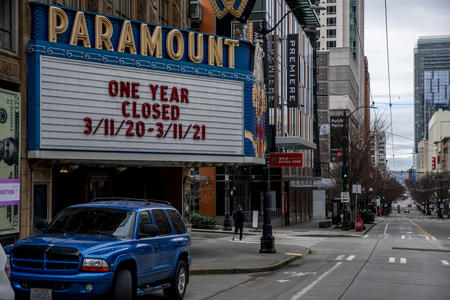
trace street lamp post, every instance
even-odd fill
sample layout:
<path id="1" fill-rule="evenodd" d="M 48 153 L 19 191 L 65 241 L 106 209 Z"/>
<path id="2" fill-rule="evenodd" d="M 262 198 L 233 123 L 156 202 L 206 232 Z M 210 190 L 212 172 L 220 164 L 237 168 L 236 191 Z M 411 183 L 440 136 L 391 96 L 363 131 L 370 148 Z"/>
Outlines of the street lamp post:
<path id="1" fill-rule="evenodd" d="M 230 218 L 230 185 L 228 171 L 228 167 L 226 166 L 224 167 L 225 179 L 225 213 L 223 226 L 223 230 L 230 231 L 232 230 Z"/>
<path id="2" fill-rule="evenodd" d="M 267 191 L 266 191 L 263 203 L 264 216 L 263 221 L 263 231 L 261 241 L 260 253 L 276 253 L 275 244 L 275 240 L 272 234 L 272 229 L 271 220 L 270 216 L 271 204 L 270 175 L 270 165 L 266 165 L 267 183 Z M 301 6 L 296 6 L 283 15 L 277 23 L 270 29 L 266 29 L 264 24 L 259 33 L 263 36 L 264 51 L 267 56 L 267 35 L 278 27 L 286 16 L 298 9 L 305 7 Z M 267 107 L 266 113 L 266 135 L 269 140 L 269 112 Z M 322 10 L 326 10 L 326 7 L 319 6 L 310 4 L 310 8 L 315 9 Z M 267 152 L 271 151 L 268 148 Z M 267 164 L 269 161 L 267 158 Z"/>

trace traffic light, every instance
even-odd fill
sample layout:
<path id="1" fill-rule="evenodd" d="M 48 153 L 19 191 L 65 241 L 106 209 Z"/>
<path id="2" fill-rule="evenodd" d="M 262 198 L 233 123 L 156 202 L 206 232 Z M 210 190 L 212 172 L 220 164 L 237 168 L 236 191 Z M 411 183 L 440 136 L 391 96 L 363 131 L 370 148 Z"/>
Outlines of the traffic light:
<path id="1" fill-rule="evenodd" d="M 343 166 L 342 169 L 342 177 L 344 180 L 348 180 L 349 174 L 349 170 L 348 166 Z"/>
<path id="2" fill-rule="evenodd" d="M 343 186 L 343 190 L 346 191 L 348 187 L 349 171 L 349 167 L 347 165 L 343 165 L 342 168 L 342 174 Z"/>

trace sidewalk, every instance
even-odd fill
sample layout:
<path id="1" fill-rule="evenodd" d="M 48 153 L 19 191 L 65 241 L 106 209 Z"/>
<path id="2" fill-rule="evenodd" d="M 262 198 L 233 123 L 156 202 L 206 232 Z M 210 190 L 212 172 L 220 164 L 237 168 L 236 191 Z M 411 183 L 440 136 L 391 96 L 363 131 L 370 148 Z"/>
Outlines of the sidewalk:
<path id="1" fill-rule="evenodd" d="M 192 238 L 191 252 L 192 260 L 190 275 L 214 274 L 249 273 L 271 271 L 281 268 L 309 254 L 312 250 L 302 246 L 277 244 L 277 236 L 281 236 L 285 235 L 301 237 L 360 237 L 370 230 L 376 224 L 367 224 L 365 232 L 346 231 L 336 228 L 318 228 L 318 222 L 310 222 L 283 227 L 278 227 L 273 229 L 273 234 L 275 238 L 275 247 L 278 253 L 272 254 L 263 254 L 259 253 L 260 247 L 259 237 L 262 236 L 262 232 L 255 232 L 250 228 L 244 228 L 244 239 L 243 243 L 231 241 L 234 231 L 224 231 L 221 226 L 217 226 L 216 229 L 190 229 Z"/>

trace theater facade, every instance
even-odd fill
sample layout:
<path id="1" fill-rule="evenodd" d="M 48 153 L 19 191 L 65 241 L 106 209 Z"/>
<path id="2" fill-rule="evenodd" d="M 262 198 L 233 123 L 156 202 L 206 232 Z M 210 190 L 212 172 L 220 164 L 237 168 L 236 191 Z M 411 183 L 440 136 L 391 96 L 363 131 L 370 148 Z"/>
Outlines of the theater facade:
<path id="1" fill-rule="evenodd" d="M 192 167 L 256 164 L 263 164 L 266 144 L 264 111 L 266 107 L 261 49 L 249 42 L 83 11 L 39 3 L 31 3 L 31 35 L 28 44 L 27 158 L 31 166 L 31 195 L 21 195 L 33 208 L 33 213 L 28 215 L 31 233 L 37 220 L 50 218 L 67 205 L 86 202 L 96 197 L 136 197 L 168 200 L 182 212 L 187 208 L 186 180 Z"/>

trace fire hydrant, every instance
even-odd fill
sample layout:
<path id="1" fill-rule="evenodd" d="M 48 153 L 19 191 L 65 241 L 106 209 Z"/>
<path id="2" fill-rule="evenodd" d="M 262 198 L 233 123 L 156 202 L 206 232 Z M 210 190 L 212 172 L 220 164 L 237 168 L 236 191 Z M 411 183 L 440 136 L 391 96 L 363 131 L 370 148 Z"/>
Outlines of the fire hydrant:
<path id="1" fill-rule="evenodd" d="M 357 218 L 355 225 L 355 230 L 360 232 L 362 232 L 363 228 L 363 223 L 362 221 L 360 213 L 359 215 L 358 213 Z"/>

